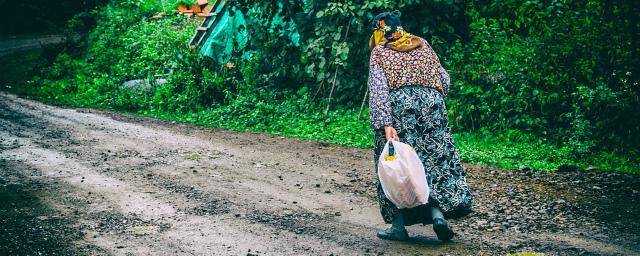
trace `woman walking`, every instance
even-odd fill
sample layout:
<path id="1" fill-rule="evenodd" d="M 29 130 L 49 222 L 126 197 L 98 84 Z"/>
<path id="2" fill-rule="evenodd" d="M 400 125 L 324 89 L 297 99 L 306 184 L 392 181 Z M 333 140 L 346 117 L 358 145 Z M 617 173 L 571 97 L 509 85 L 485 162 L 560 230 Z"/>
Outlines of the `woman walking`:
<path id="1" fill-rule="evenodd" d="M 370 116 L 371 126 L 375 131 L 375 147 L 374 152 L 376 172 L 379 157 L 387 140 L 401 141 L 414 147 L 424 166 L 430 191 L 429 202 L 424 205 L 409 209 L 399 209 L 387 199 L 378 180 L 377 192 L 382 216 L 385 222 L 392 225 L 388 229 L 378 232 L 377 236 L 383 239 L 396 240 L 405 240 L 409 238 L 405 226 L 417 224 L 432 224 L 439 240 L 448 241 L 455 236 L 445 219 L 464 217 L 472 211 L 473 198 L 465 178 L 465 171 L 452 139 L 449 126 L 447 113 L 443 97 L 447 94 L 450 82 L 448 73 L 443 69 L 435 52 L 425 40 L 404 31 L 400 18 L 400 12 L 390 12 L 378 14 L 372 24 L 374 31 L 369 43 L 371 49 L 370 66 L 368 85 L 370 92 Z"/>

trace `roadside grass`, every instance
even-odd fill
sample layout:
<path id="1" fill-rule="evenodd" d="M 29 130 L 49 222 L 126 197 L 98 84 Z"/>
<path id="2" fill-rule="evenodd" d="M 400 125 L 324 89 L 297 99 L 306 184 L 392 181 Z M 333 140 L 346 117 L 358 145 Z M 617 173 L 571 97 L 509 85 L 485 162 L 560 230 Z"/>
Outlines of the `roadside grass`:
<path id="1" fill-rule="evenodd" d="M 140 111 L 135 114 L 166 120 L 197 124 L 203 126 L 221 128 L 237 131 L 263 132 L 283 136 L 311 140 L 322 141 L 360 148 L 373 148 L 373 132 L 369 127 L 367 110 L 359 118 L 357 109 L 339 109 L 330 111 L 325 115 L 320 108 L 302 105 L 302 109 L 299 100 L 288 99 L 274 105 L 264 104 L 269 111 L 259 107 L 239 113 L 233 110 L 237 107 L 234 103 L 216 108 L 205 109 L 199 112 L 183 114 L 164 112 Z M 542 138 L 516 130 L 503 132 L 480 131 L 476 132 L 454 132 L 453 136 L 463 161 L 471 164 L 490 165 L 510 170 L 527 168 L 538 171 L 548 172 L 555 171 L 563 166 L 572 169 L 581 169 L 594 168 L 601 171 L 611 171 L 640 174 L 640 162 L 636 152 L 631 152 L 626 155 L 612 152 L 598 152 L 587 155 L 575 155 L 570 148 L 556 145 L 547 142 Z"/>
<path id="2" fill-rule="evenodd" d="M 504 133 L 472 132 L 453 134 L 454 138 L 464 160 L 469 163 L 494 165 L 509 170 L 528 168 L 535 170 L 550 172 L 563 168 L 568 170 L 575 169 L 583 170 L 593 168 L 598 170 L 640 174 L 640 159 L 637 152 L 620 153 L 599 151 L 583 155 L 575 155 L 569 147 L 556 145 L 547 142 L 542 138 L 517 131 L 509 131 Z M 520 135 L 514 139 L 513 133 Z"/>

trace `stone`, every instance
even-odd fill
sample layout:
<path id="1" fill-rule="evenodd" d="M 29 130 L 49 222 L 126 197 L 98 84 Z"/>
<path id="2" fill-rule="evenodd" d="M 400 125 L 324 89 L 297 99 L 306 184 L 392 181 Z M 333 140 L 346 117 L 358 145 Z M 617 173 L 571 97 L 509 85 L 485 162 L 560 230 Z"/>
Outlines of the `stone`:
<path id="1" fill-rule="evenodd" d="M 121 88 L 128 88 L 137 89 L 141 90 L 146 91 L 150 90 L 158 86 L 168 83 L 168 79 L 157 79 L 153 80 L 147 79 L 134 79 L 136 80 L 131 80 L 124 82 L 121 86 Z"/>

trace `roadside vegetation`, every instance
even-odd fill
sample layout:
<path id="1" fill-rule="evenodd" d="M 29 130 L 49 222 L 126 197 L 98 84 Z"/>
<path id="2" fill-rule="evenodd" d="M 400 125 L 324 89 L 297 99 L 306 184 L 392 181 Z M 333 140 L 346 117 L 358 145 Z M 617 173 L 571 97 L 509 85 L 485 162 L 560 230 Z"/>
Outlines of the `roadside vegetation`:
<path id="1" fill-rule="evenodd" d="M 407 30 L 424 37 L 432 44 L 454 81 L 447 103 L 451 123 L 462 158 L 469 163 L 494 165 L 508 169 L 529 168 L 542 171 L 595 168 L 600 170 L 640 173 L 640 100 L 637 40 L 630 31 L 638 31 L 639 3 L 632 1 L 536 1 L 510 0 L 488 4 L 484 1 L 271 1 L 229 1 L 244 12 L 251 26 L 252 37 L 248 48 L 236 51 L 228 63 L 217 63 L 199 56 L 186 45 L 201 20 L 172 14 L 153 20 L 148 18 L 174 7 L 174 1 L 126 0 L 113 2 L 89 11 L 94 20 L 86 21 L 86 12 L 70 20 L 66 33 L 81 36 L 80 42 L 67 45 L 48 67 L 40 69 L 19 91 L 50 103 L 79 107 L 103 108 L 166 119 L 243 131 L 257 131 L 366 148 L 371 147 L 373 134 L 369 127 L 366 104 L 361 108 L 367 88 L 369 19 L 381 10 L 401 10 Z"/>

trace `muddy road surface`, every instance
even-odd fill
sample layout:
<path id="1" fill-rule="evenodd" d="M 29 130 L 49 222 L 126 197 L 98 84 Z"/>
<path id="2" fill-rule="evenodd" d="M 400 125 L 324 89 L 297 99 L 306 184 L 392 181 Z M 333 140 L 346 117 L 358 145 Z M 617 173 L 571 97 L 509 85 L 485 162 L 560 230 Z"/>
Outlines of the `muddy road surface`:
<path id="1" fill-rule="evenodd" d="M 535 252 L 547 255 L 640 255 L 640 179 L 636 176 L 610 173 L 569 171 L 547 174 L 528 171 L 507 171 L 481 166 L 467 166 L 469 181 L 476 197 L 476 211 L 465 219 L 450 222 L 457 235 L 452 242 L 444 243 L 437 240 L 430 226 L 408 226 L 412 239 L 404 243 L 376 239 L 376 231 L 386 227 L 379 214 L 375 193 L 372 151 L 256 133 L 244 133 L 199 127 L 97 110 L 59 108 L 5 94 L 0 94 L 0 254 L 5 255 L 443 255 L 504 255 L 510 252 Z"/>

